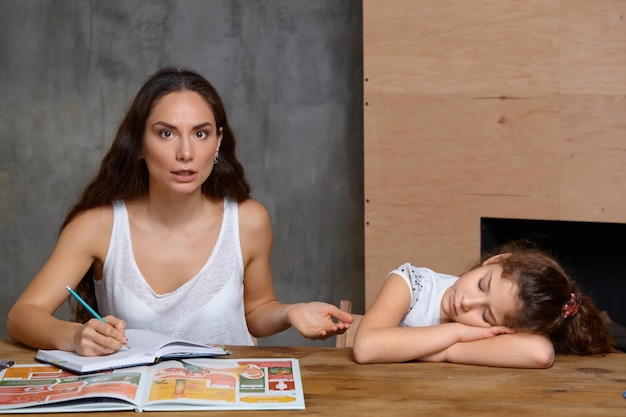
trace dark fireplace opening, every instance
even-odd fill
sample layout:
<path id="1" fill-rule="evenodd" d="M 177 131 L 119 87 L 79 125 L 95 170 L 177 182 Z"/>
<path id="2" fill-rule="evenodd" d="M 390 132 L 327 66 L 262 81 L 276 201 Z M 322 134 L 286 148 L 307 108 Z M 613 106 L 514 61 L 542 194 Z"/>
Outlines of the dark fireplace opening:
<path id="1" fill-rule="evenodd" d="M 611 223 L 512 219 L 492 218 L 481 218 L 481 253 L 490 252 L 510 240 L 524 239 L 529 240 L 553 254 L 570 275 L 593 300 L 601 311 L 606 311 L 612 321 L 622 326 L 626 325 L 626 246 L 624 242 L 626 235 L 626 224 Z"/>

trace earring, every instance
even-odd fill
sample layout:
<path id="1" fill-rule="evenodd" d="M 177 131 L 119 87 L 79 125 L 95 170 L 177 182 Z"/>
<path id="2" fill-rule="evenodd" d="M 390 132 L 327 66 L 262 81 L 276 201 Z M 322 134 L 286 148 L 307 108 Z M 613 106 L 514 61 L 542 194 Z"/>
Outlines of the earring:
<path id="1" fill-rule="evenodd" d="M 216 154 L 214 158 L 213 164 L 214 166 L 218 164 L 218 159 L 219 153 L 216 153 Z"/>

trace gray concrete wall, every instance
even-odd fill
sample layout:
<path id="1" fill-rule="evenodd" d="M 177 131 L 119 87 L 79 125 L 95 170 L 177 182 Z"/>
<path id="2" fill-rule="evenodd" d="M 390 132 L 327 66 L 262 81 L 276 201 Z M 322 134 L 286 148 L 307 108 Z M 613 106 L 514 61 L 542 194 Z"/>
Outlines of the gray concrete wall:
<path id="1" fill-rule="evenodd" d="M 364 282 L 363 217 L 362 15 L 360 1 L 348 0 L 153 0 L 0 0 L 0 251 L 0 321 L 0 338 L 6 338 L 5 319 L 10 306 L 50 255 L 62 218 L 86 181 L 93 175 L 130 100 L 147 76 L 160 67 L 172 64 L 196 69 L 208 78 L 221 93 L 238 141 L 239 156 L 245 167 L 256 199 L 265 205 L 272 218 L 274 237 L 272 264 L 275 292 L 284 303 L 318 299 L 338 304 L 340 297 L 353 299 L 356 312 L 362 311 Z M 260 341 L 264 344 L 331 345 L 334 341 L 310 342 L 289 331 Z"/>

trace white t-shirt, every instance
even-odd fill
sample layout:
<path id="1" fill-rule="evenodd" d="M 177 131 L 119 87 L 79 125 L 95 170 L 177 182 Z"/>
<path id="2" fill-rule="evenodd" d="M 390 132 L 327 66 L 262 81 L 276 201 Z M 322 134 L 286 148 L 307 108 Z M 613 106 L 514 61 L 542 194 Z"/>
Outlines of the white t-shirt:
<path id="1" fill-rule="evenodd" d="M 411 295 L 411 303 L 409 309 L 399 325 L 403 327 L 422 327 L 440 324 L 441 320 L 440 312 L 442 299 L 444 292 L 457 281 L 459 277 L 435 272 L 428 268 L 416 267 L 409 263 L 404 263 L 396 269 L 390 272 L 388 276 L 392 274 L 399 275 L 406 283 Z"/>
<path id="2" fill-rule="evenodd" d="M 164 294 L 156 294 L 141 274 L 134 257 L 127 209 L 123 201 L 113 202 L 114 222 L 110 244 L 103 268 L 103 279 L 94 282 L 99 311 L 105 315 L 111 314 L 126 321 L 128 328 L 149 330 L 201 343 L 235 345 L 253 345 L 252 340 L 247 328 L 243 299 L 243 278 L 244 270 L 239 236 L 238 205 L 235 201 L 225 200 L 221 230 L 212 253 L 207 253 L 207 261 L 196 276 L 172 292 Z"/>

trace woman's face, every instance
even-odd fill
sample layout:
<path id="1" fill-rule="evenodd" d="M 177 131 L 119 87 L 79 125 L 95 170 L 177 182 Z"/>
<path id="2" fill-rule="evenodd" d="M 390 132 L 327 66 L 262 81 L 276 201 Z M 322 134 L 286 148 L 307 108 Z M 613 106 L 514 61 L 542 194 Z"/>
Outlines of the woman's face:
<path id="1" fill-rule="evenodd" d="M 143 156 L 149 172 L 151 192 L 161 190 L 188 193 L 199 190 L 212 171 L 214 158 L 217 156 L 223 133 L 217 129 L 214 113 L 200 94 L 190 91 L 168 93 L 155 104 L 146 122 L 143 144 Z"/>
<path id="2" fill-rule="evenodd" d="M 453 321 L 476 327 L 487 327 L 499 325 L 505 325 L 506 318 L 513 315 L 519 307 L 517 285 L 511 280 L 502 277 L 503 267 L 497 262 L 497 256 L 488 260 L 480 267 L 463 274 L 444 294 L 441 306 L 441 321 Z"/>

